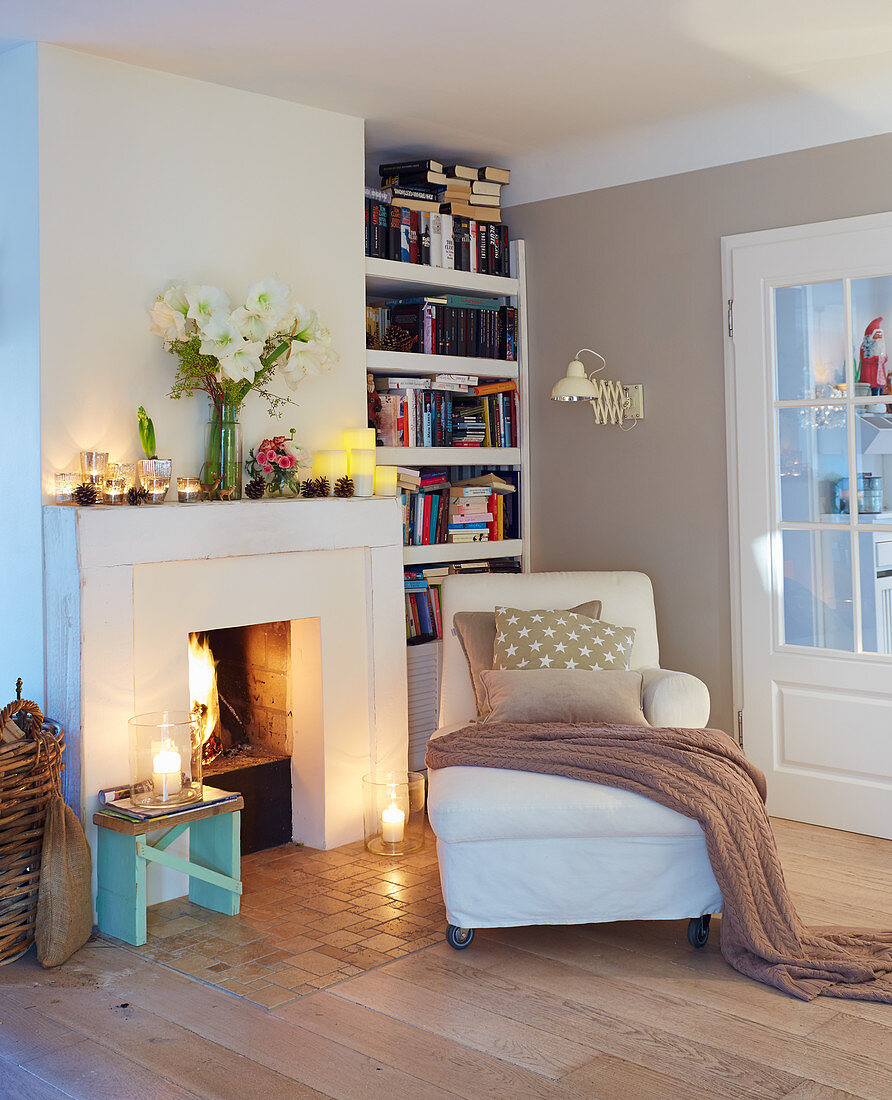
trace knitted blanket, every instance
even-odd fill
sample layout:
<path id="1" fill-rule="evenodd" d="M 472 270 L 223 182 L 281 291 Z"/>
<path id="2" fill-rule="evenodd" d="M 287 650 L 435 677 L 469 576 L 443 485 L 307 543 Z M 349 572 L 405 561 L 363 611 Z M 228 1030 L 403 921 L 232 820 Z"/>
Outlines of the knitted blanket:
<path id="1" fill-rule="evenodd" d="M 485 727 L 472 726 L 430 741 L 425 761 L 430 769 L 469 765 L 562 775 L 635 792 L 699 822 L 705 834 L 708 855 L 722 895 L 721 952 L 728 963 L 743 974 L 807 1001 L 819 995 L 892 1003 L 892 933 L 838 928 L 806 928 L 789 898 L 765 805 L 765 776 L 744 757 L 734 741 L 721 731 L 604 725 L 532 725 L 500 723 Z"/>

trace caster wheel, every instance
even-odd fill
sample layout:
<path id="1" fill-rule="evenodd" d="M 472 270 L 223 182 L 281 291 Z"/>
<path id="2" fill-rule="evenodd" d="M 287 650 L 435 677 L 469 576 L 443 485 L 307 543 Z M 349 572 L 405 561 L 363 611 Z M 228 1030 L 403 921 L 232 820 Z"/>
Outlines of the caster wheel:
<path id="1" fill-rule="evenodd" d="M 457 950 L 461 950 L 469 946 L 474 937 L 474 929 L 460 928 L 451 924 L 447 926 L 446 935 L 446 939 L 450 946 Z"/>
<path id="2" fill-rule="evenodd" d="M 688 927 L 688 939 L 692 947 L 698 949 L 704 947 L 708 940 L 709 934 L 710 914 L 690 919 Z"/>

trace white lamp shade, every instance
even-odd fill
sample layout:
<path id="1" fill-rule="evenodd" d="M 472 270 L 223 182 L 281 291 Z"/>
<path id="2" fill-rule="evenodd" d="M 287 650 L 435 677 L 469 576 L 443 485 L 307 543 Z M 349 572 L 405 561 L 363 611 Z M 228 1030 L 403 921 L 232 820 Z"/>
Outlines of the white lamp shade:
<path id="1" fill-rule="evenodd" d="M 594 400 L 597 396 L 595 386 L 587 376 L 583 365 L 578 359 L 574 359 L 568 366 L 565 376 L 556 382 L 551 392 L 551 399 L 558 401 L 573 401 Z"/>

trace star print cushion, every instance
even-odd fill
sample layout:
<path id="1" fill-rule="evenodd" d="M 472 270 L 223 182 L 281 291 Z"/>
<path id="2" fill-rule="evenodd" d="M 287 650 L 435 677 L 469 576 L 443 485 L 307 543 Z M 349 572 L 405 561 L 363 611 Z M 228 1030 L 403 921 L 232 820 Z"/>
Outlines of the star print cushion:
<path id="1" fill-rule="evenodd" d="M 622 725 L 645 726 L 649 724 L 644 716 L 641 700 L 643 677 L 638 671 L 583 671 L 546 669 L 532 670 L 483 670 L 481 677 L 485 687 L 489 709 L 485 723 L 504 722 L 539 723 L 605 723 Z"/>
<path id="2" fill-rule="evenodd" d="M 530 611 L 507 607 L 495 607 L 496 633 L 493 668 L 498 669 L 536 669 L 545 668 L 592 671 L 607 670 L 628 670 L 636 632 L 635 628 L 619 626 L 572 612 L 542 609 Z"/>

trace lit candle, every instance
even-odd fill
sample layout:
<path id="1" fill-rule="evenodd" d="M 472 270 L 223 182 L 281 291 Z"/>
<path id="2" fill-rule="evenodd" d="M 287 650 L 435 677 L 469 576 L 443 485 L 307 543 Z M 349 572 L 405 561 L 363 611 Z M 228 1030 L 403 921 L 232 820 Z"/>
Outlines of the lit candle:
<path id="1" fill-rule="evenodd" d="M 348 472 L 354 484 L 354 494 L 358 497 L 370 497 L 374 495 L 375 460 L 375 450 L 355 449 L 348 452 Z"/>
<path id="2" fill-rule="evenodd" d="M 173 748 L 171 743 L 167 742 L 162 745 L 162 750 L 153 757 L 153 786 L 155 795 L 165 802 L 173 796 L 180 793 L 182 786 L 182 763 L 180 753 Z"/>
<path id="3" fill-rule="evenodd" d="M 381 836 L 383 842 L 393 844 L 403 843 L 405 824 L 405 813 L 393 801 L 382 813 L 382 821 Z"/>
<path id="4" fill-rule="evenodd" d="M 103 496 L 103 502 L 110 505 L 121 504 L 124 498 L 124 479 L 120 477 L 106 478 Z"/>
<path id="5" fill-rule="evenodd" d="M 374 476 L 374 495 L 379 496 L 395 496 L 397 492 L 397 468 L 393 466 L 376 466 Z"/>
<path id="6" fill-rule="evenodd" d="M 81 451 L 80 456 L 82 480 L 89 481 L 99 489 L 102 489 L 108 462 L 108 452 Z"/>
<path id="7" fill-rule="evenodd" d="M 315 453 L 313 460 L 313 474 L 315 478 L 325 477 L 329 483 L 329 496 L 334 495 L 335 481 L 347 475 L 347 452 L 343 450 L 323 450 Z"/>
<path id="8" fill-rule="evenodd" d="M 55 473 L 55 491 L 57 504 L 68 504 L 72 502 L 74 489 L 81 483 L 81 478 L 79 474 L 75 473 L 63 473 Z"/>
<path id="9" fill-rule="evenodd" d="M 347 451 L 356 450 L 374 450 L 376 446 L 376 429 L 372 427 L 347 429 L 344 433 L 344 445 Z"/>
<path id="10" fill-rule="evenodd" d="M 188 503 L 199 502 L 201 493 L 200 483 L 200 479 L 196 477 L 178 477 L 177 481 L 178 501 Z"/>

